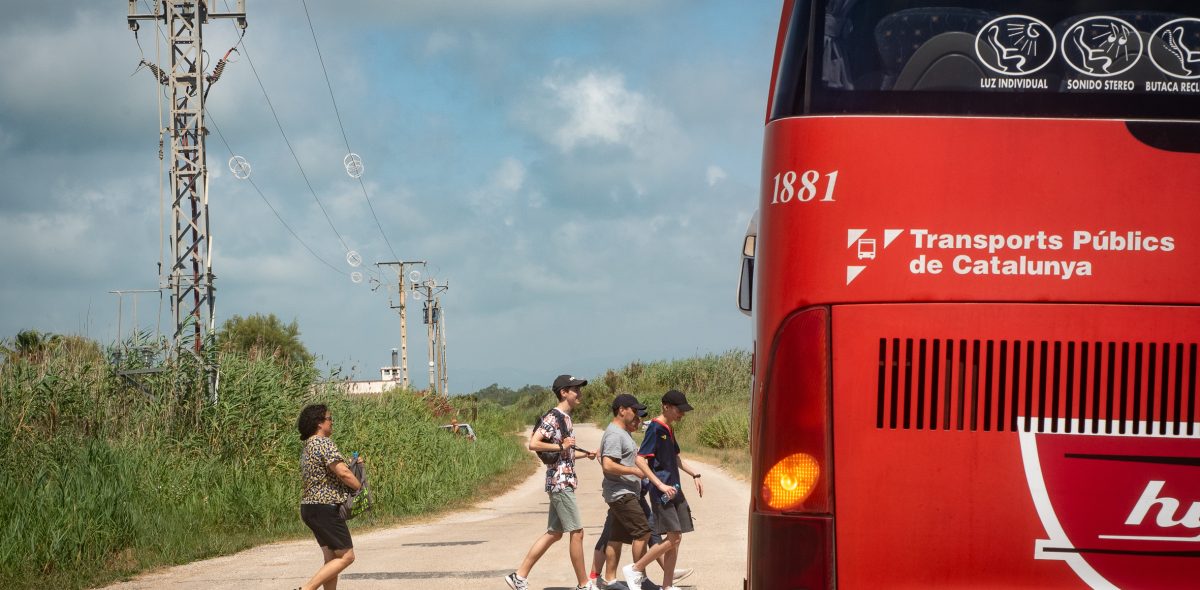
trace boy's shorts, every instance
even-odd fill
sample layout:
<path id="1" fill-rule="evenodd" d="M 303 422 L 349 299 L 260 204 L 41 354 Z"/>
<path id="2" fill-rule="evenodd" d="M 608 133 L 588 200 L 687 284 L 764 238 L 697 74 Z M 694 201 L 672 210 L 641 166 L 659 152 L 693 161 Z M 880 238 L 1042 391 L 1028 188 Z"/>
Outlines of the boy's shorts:
<path id="1" fill-rule="evenodd" d="M 582 521 L 573 490 L 558 492 L 548 492 L 550 503 L 548 521 L 548 531 L 557 532 L 570 532 L 582 529 Z"/>
<path id="2" fill-rule="evenodd" d="M 622 495 L 615 500 L 608 503 L 610 516 L 612 514 L 612 525 L 610 541 L 625 543 L 631 543 L 636 539 L 642 539 L 651 533 L 647 517 L 643 511 L 636 494 L 631 493 Z"/>

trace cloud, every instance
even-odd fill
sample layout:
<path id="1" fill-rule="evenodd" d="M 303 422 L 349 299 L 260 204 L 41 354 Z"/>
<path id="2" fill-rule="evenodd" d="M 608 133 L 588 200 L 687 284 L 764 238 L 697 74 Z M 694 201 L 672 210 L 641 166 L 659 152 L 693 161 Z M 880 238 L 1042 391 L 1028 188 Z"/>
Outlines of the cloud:
<path id="1" fill-rule="evenodd" d="M 537 21 L 572 19 L 602 16 L 625 16 L 660 9 L 657 5 L 675 2 L 647 2 L 640 0 L 508 0 L 501 1 L 491 0 L 365 0 L 359 4 L 363 13 L 373 15 L 374 19 L 414 23 L 454 21 L 458 22 Z"/>
<path id="2" fill-rule="evenodd" d="M 721 167 L 714 165 L 710 165 L 706 170 L 706 179 L 707 183 L 710 187 L 715 185 L 728 177 L 728 175 Z"/>
<path id="3" fill-rule="evenodd" d="M 346 246 L 363 254 L 365 272 L 390 283 L 395 278 L 372 264 L 393 258 L 429 260 L 428 274 L 452 284 L 444 299 L 450 322 L 451 388 L 460 393 L 497 381 L 507 385 L 542 382 L 566 369 L 586 374 L 638 358 L 646 360 L 745 345 L 745 321 L 729 301 L 740 242 L 758 184 L 762 112 L 779 9 L 681 0 L 365 0 L 347 5 L 307 1 L 347 137 L 343 139 L 300 3 L 252 3 L 245 54 L 236 55 L 208 99 L 210 206 L 219 300 L 218 319 L 267 311 L 300 323 L 306 345 L 335 364 L 355 358 L 360 378 L 374 373 L 397 341 L 396 317 L 383 290 L 349 283 L 344 247 L 310 193 L 316 192 Z M 56 332 L 73 329 L 95 301 L 91 323 L 116 321 L 110 290 L 156 286 L 159 239 L 158 85 L 147 72 L 129 76 L 141 55 L 124 23 L 124 6 L 48 0 L 14 5 L 0 25 L 0 259 L 8 280 L 0 279 L 0 339 L 25 326 Z M 276 218 L 249 182 L 234 179 L 225 162 L 236 153 L 252 162 L 255 183 L 290 228 L 335 270 L 314 259 Z M 342 168 L 347 142 L 365 161 L 364 183 L 392 248 L 385 243 L 357 184 Z M 205 28 L 205 44 L 215 59 L 237 40 L 231 22 L 218 20 Z M 292 146 L 285 145 L 250 65 L 250 57 Z M 139 39 L 147 56 L 154 56 L 155 27 L 143 25 Z M 549 337 L 568 323 L 584 336 L 565 340 Z M 422 366 L 424 350 L 410 339 L 410 366 Z M 115 331 L 95 330 L 103 341 Z"/>
<path id="4" fill-rule="evenodd" d="M 627 87 L 624 76 L 620 72 L 592 70 L 576 75 L 570 69 L 545 78 L 542 82 L 551 116 L 547 118 L 549 125 L 541 130 L 547 140 L 566 153 L 585 146 L 621 146 L 635 153 L 643 152 L 646 145 L 656 143 L 653 136 L 672 133 L 672 118 L 668 112 L 652 103 L 646 96 Z"/>
<path id="5" fill-rule="evenodd" d="M 448 32 L 439 30 L 428 35 L 424 47 L 424 54 L 428 57 L 436 56 L 442 54 L 458 49 L 462 43 L 459 37 Z"/>
<path id="6" fill-rule="evenodd" d="M 526 174 L 526 168 L 520 161 L 506 156 L 492 172 L 486 180 L 483 186 L 477 188 L 470 193 L 469 199 L 476 214 L 485 217 L 493 217 L 499 214 L 511 214 L 513 207 L 517 205 L 517 196 L 525 184 Z"/>

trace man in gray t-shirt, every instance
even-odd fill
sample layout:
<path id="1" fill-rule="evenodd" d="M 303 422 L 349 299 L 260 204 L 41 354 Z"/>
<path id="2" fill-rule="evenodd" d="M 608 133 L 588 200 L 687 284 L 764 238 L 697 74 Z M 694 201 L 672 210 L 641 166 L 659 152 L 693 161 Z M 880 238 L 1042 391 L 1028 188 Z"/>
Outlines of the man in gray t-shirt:
<path id="1" fill-rule="evenodd" d="M 601 440 L 601 457 L 616 459 L 620 465 L 631 468 L 637 468 L 636 461 L 638 448 L 630 434 L 625 428 L 615 423 L 610 423 L 606 428 Z M 613 502 L 621 496 L 626 494 L 637 496 L 641 490 L 641 477 L 625 473 L 619 474 L 605 472 L 602 484 L 602 493 L 606 502 Z"/>
<path id="2" fill-rule="evenodd" d="M 613 523 L 609 543 L 615 555 L 622 543 L 632 543 L 635 563 L 625 567 L 623 573 L 630 588 L 638 589 L 645 578 L 645 565 L 670 549 L 670 544 L 659 544 L 647 551 L 645 547 L 651 533 L 647 517 L 640 504 L 641 480 L 644 476 L 663 494 L 673 498 L 676 491 L 673 486 L 666 486 L 649 468 L 646 460 L 638 455 L 638 448 L 630 434 L 637 430 L 646 413 L 646 407 L 630 394 L 619 394 L 612 403 L 613 419 L 606 429 L 601 440 L 601 459 L 604 476 L 602 491 Z M 615 578 L 615 560 L 605 565 L 608 579 Z"/>

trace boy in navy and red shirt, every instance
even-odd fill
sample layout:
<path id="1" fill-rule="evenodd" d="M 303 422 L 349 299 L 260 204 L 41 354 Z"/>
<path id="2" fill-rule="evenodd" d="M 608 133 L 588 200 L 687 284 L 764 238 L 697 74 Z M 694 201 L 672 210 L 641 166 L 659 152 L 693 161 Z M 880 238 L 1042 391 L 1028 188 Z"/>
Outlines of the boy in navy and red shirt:
<path id="1" fill-rule="evenodd" d="M 638 454 L 645 458 L 658 479 L 677 490 L 674 494 L 665 494 L 652 489 L 650 496 L 654 517 L 654 532 L 664 536 L 664 542 L 672 547 L 663 556 L 664 579 L 662 584 L 663 590 L 674 590 L 674 570 L 683 533 L 694 531 L 690 508 L 681 488 L 680 470 L 691 476 L 699 496 L 703 497 L 703 488 L 699 473 L 686 464 L 679 455 L 680 450 L 673 428 L 692 407 L 682 392 L 670 389 L 662 398 L 663 413 L 649 423 Z"/>

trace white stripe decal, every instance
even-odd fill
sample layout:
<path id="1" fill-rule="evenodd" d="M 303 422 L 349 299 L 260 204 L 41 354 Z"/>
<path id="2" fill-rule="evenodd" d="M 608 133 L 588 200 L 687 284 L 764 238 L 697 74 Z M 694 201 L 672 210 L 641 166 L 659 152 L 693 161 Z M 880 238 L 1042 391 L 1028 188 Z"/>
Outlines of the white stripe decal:
<path id="1" fill-rule="evenodd" d="M 1024 467 L 1030 494 L 1049 539 L 1040 539 L 1035 541 L 1034 559 L 1043 560 L 1058 560 L 1065 561 L 1085 583 L 1095 590 L 1119 590 L 1116 586 L 1109 582 L 1088 564 L 1081 554 L 1072 552 L 1046 552 L 1045 548 L 1068 549 L 1074 548 L 1057 518 L 1047 492 L 1041 468 L 1036 441 L 1036 433 L 1019 432 L 1019 437 Z"/>

